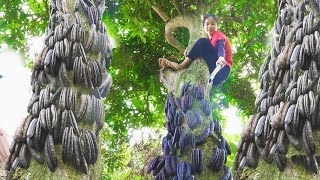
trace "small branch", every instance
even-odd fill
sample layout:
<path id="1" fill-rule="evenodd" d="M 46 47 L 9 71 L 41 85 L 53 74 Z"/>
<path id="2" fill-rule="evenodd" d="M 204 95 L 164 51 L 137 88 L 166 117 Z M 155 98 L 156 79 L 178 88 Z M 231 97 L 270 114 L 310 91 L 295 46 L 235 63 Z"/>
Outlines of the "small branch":
<path id="1" fill-rule="evenodd" d="M 172 4 L 173 4 L 178 13 L 178 14 L 182 14 L 182 13 L 176 2 L 176 0 L 173 0 Z"/>
<path id="2" fill-rule="evenodd" d="M 219 21 L 228 22 L 232 22 L 232 21 L 241 23 L 242 21 L 242 19 L 238 17 L 219 17 Z"/>
<path id="3" fill-rule="evenodd" d="M 208 3 L 208 4 L 201 0 L 202 1 L 198 1 L 198 7 L 196 11 L 196 14 L 205 14 L 211 9 L 219 3 L 219 1 L 217 0 L 210 3 Z"/>
<path id="4" fill-rule="evenodd" d="M 204 4 L 204 8 L 203 8 L 205 11 L 206 12 L 213 8 L 215 6 L 219 4 L 219 0 L 215 0 L 217 1 L 214 1 L 208 4 Z"/>
<path id="5" fill-rule="evenodd" d="M 155 5 L 152 5 L 151 8 L 162 18 L 164 22 L 168 22 L 170 19 L 162 9 L 162 8 L 159 7 Z"/>

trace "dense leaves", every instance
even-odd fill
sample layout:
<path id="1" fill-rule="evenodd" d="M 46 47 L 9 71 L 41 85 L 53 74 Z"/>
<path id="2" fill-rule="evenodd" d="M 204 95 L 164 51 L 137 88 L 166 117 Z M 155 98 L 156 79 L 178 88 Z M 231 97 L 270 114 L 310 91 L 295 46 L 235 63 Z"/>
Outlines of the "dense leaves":
<path id="1" fill-rule="evenodd" d="M 265 53 L 268 47 L 268 34 L 273 24 L 277 5 L 272 1 L 257 1 L 248 3 L 245 1 L 228 2 L 220 1 L 218 5 L 210 10 L 209 13 L 213 13 L 221 17 L 220 30 L 224 32 L 229 38 L 232 44 L 234 51 L 234 63 L 231 77 L 225 84 L 227 102 L 238 106 L 246 116 L 253 112 L 252 102 L 254 102 L 254 89 L 248 86 L 257 76 L 258 69 L 266 55 Z M 155 2 L 149 1 L 138 1 L 129 0 L 123 1 L 119 4 L 119 15 L 124 16 L 117 19 L 118 24 L 122 29 L 118 30 L 128 33 L 122 35 L 121 54 L 128 51 L 124 46 L 130 48 L 130 52 L 134 52 L 133 59 L 123 58 L 119 58 L 118 61 L 134 61 L 136 66 L 137 60 L 143 61 L 146 67 L 155 68 L 150 74 L 154 74 L 157 67 L 154 66 L 158 57 L 179 57 L 176 51 L 170 50 L 171 46 L 165 43 L 163 34 L 165 22 L 161 21 L 160 17 L 149 7 L 155 4 L 161 7 L 170 18 L 176 16 L 181 10 L 187 8 L 192 12 L 192 5 L 197 5 L 198 1 L 191 2 L 187 1 L 183 1 L 183 5 L 175 1 L 159 1 Z M 179 39 L 184 41 L 188 38 L 188 34 L 178 31 Z M 246 99 L 241 97 L 245 91 L 247 95 Z M 135 38 L 140 36 L 140 44 L 137 46 L 138 39 Z M 251 9 L 259 9 L 259 11 L 251 11 Z M 209 5 L 210 1 L 205 2 Z M 138 72 L 142 69 L 137 68 Z M 156 93 L 154 90 L 151 94 Z"/>
<path id="2" fill-rule="evenodd" d="M 38 36 L 44 34 L 45 29 L 49 16 L 49 2 L 46 0 L 42 1 L 32 0 L 1 0 L 0 13 L 0 44 L 7 43 L 11 48 L 18 49 L 24 51 L 26 47 L 26 37 Z"/>

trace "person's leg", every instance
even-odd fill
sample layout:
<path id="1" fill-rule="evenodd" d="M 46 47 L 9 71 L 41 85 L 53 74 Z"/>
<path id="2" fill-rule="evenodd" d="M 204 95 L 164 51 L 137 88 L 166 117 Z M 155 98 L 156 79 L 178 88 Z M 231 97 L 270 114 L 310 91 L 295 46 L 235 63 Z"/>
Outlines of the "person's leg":
<path id="1" fill-rule="evenodd" d="M 226 66 L 223 67 L 217 74 L 212 82 L 212 87 L 210 91 L 210 96 L 213 96 L 217 90 L 217 89 L 221 87 L 224 81 L 229 77 L 230 73 L 230 67 L 226 65 Z"/>
<path id="2" fill-rule="evenodd" d="M 159 63 L 160 67 L 165 68 L 169 68 L 173 70 L 180 70 L 185 68 L 189 66 L 189 64 L 193 61 L 188 57 L 186 57 L 184 61 L 181 63 L 180 64 L 175 62 L 172 62 L 164 58 L 159 58 Z"/>
<path id="3" fill-rule="evenodd" d="M 216 49 L 214 48 L 208 38 L 200 38 L 194 45 L 191 49 L 187 56 L 193 60 L 197 58 L 202 57 L 206 62 L 209 68 L 209 72 L 211 73 L 214 69 L 216 66 L 216 62 L 218 58 Z"/>
<path id="4" fill-rule="evenodd" d="M 227 66 L 225 66 L 219 71 L 218 72 L 213 80 L 212 85 L 213 83 L 213 87 L 216 86 L 217 86 L 227 79 L 229 77 L 230 73 L 231 70 L 229 66 L 225 65 Z"/>

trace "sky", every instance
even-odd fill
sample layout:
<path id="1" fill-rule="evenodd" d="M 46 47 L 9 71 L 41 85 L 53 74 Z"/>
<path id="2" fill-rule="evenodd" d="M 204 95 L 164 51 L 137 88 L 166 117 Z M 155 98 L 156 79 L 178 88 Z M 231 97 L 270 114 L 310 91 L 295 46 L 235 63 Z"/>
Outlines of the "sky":
<path id="1" fill-rule="evenodd" d="M 30 82 L 31 73 L 28 69 L 23 66 L 23 62 L 21 57 L 15 52 L 6 50 L 7 51 L 0 51 L 0 74 L 3 76 L 0 80 L 0 126 L 5 132 L 11 136 L 13 136 L 16 128 L 21 120 L 22 119 L 27 116 L 27 105 L 32 94 Z"/>

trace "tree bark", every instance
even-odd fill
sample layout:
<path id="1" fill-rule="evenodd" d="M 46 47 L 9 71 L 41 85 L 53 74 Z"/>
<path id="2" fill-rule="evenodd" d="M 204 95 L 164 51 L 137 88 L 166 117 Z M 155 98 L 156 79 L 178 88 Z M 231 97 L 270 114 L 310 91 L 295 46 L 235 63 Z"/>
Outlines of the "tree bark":
<path id="1" fill-rule="evenodd" d="M 41 53 L 34 62 L 31 82 L 33 94 L 27 107 L 29 114 L 17 128 L 8 159 L 6 163 L 7 179 L 100 179 L 102 170 L 99 134 L 103 126 L 105 117 L 103 101 L 108 94 L 112 83 L 112 78 L 108 72 L 112 55 L 112 51 L 107 33 L 105 24 L 101 21 L 105 6 L 105 1 L 62 0 L 50 1 L 50 17 L 46 31 L 45 45 Z"/>
<path id="2" fill-rule="evenodd" d="M 221 134 L 221 126 L 218 120 L 215 119 L 212 114 L 212 105 L 210 97 L 210 91 L 213 84 L 208 84 L 209 72 L 208 66 L 203 59 L 199 58 L 191 63 L 188 68 L 177 71 L 173 71 L 169 69 L 162 69 L 160 72 L 160 81 L 169 91 L 167 100 L 165 106 L 166 126 L 169 133 L 163 138 L 162 145 L 162 154 L 154 158 L 150 163 L 146 172 L 152 173 L 155 179 L 160 178 L 177 178 L 185 179 L 189 177 L 196 179 L 208 179 L 231 178 L 231 171 L 225 166 L 227 155 L 231 155 L 231 150 L 228 143 Z M 196 13 L 192 14 L 181 14 L 166 22 L 166 37 L 167 41 L 181 52 L 184 50 L 172 35 L 172 32 L 178 27 L 187 27 L 190 34 L 189 46 L 192 47 L 196 40 L 204 36 L 202 28 L 201 13 Z M 190 143 L 190 137 L 194 138 Z M 166 162 L 162 165 L 162 161 Z M 159 14 L 159 9 L 156 10 Z M 202 12 L 203 10 L 196 12 Z"/>
<path id="3" fill-rule="evenodd" d="M 197 59 L 192 62 L 188 68 L 178 71 L 174 71 L 166 69 L 160 70 L 160 80 L 169 91 L 168 98 L 165 104 L 165 114 L 167 121 L 166 126 L 169 134 L 162 140 L 162 153 L 160 156 L 160 161 L 154 166 L 157 167 L 161 160 L 174 156 L 176 158 L 176 162 L 169 163 L 166 161 L 164 167 L 158 169 L 156 168 L 151 170 L 156 179 L 158 177 L 156 176 L 169 178 L 182 176 L 179 170 L 172 172 L 173 169 L 169 170 L 171 174 L 168 171 L 167 165 L 179 167 L 184 162 L 188 163 L 192 170 L 189 175 L 196 179 L 219 179 L 219 178 L 231 176 L 231 172 L 225 165 L 226 156 L 219 155 L 220 158 L 225 157 L 219 166 L 217 160 L 211 160 L 216 149 L 223 149 L 220 151 L 227 154 L 227 150 L 231 146 L 221 143 L 221 142 L 225 140 L 221 134 L 221 126 L 219 122 L 213 118 L 212 113 L 210 97 L 211 84 L 208 85 L 209 70 L 204 60 L 200 59 Z M 188 134 L 195 137 L 194 141 L 195 145 L 193 148 L 189 143 L 186 147 L 180 144 L 182 141 L 186 142 L 187 136 L 181 135 L 182 134 Z M 199 112 L 201 121 L 196 123 L 194 128 L 191 121 L 196 122 L 195 118 L 189 119 L 188 116 L 189 112 L 193 117 L 195 112 Z M 199 94 L 195 93 L 195 88 L 203 86 L 203 97 L 199 98 Z M 186 109 L 185 100 L 187 96 L 191 98 L 192 104 L 189 108 Z M 174 144 L 174 149 L 170 149 L 168 153 L 166 142 L 171 140 Z M 202 156 L 199 160 L 195 160 L 194 152 L 201 152 Z M 178 124 L 176 117 L 178 113 L 182 116 L 181 125 Z M 206 112 L 203 102 L 208 102 L 210 105 L 209 111 Z M 193 170 L 200 166 L 204 168 L 201 171 Z M 174 143 L 176 137 L 178 137 L 179 145 Z M 180 129 L 184 132 L 179 135 L 177 132 Z M 162 175 L 161 171 L 166 171 L 166 175 Z M 206 134 L 206 137 L 204 141 L 200 142 L 205 135 Z M 204 133 L 211 128 L 212 128 L 209 133 Z M 181 106 L 177 101 L 181 100 Z M 151 168 L 151 162 L 148 167 Z M 170 109 L 175 106 L 174 110 Z M 169 117 L 171 113 L 173 117 Z M 216 166 L 216 169 L 211 165 Z M 185 173 L 188 170 L 184 169 Z M 174 126 L 174 128 L 170 127 L 168 126 Z M 188 177 L 186 174 L 184 178 Z"/>
<path id="4" fill-rule="evenodd" d="M 319 39 L 319 1 L 306 0 L 308 1 L 278 1 L 278 16 L 274 26 L 272 48 L 270 54 L 265 60 L 259 71 L 260 92 L 256 99 L 255 104 L 257 108 L 256 114 L 252 117 L 244 128 L 237 149 L 237 153 L 235 159 L 236 179 L 263 179 L 267 177 L 269 179 L 319 179 L 319 143 L 320 138 L 319 133 L 320 126 L 319 121 L 319 50 L 314 45 L 314 40 Z M 303 101 L 308 102 L 310 99 L 310 104 Z"/>

